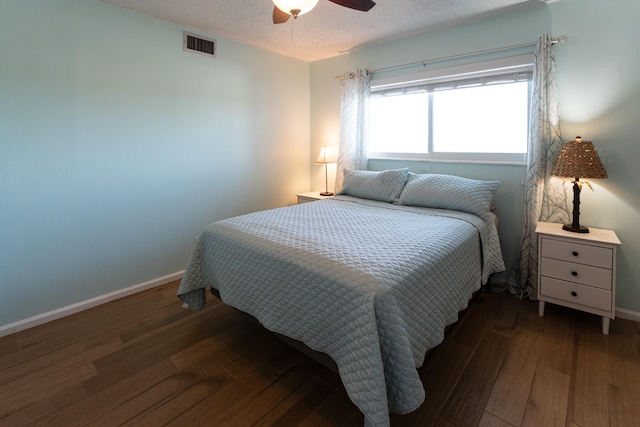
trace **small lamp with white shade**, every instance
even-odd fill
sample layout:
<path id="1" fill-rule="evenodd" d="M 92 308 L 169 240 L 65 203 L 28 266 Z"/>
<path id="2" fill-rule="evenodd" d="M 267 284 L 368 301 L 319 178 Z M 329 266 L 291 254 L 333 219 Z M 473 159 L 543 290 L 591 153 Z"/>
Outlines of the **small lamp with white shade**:
<path id="1" fill-rule="evenodd" d="M 328 191 L 328 164 L 333 164 L 337 163 L 337 151 L 333 147 L 327 146 L 322 146 L 318 157 L 314 164 L 325 165 L 325 192 L 320 193 L 321 196 L 331 196 L 335 193 Z"/>

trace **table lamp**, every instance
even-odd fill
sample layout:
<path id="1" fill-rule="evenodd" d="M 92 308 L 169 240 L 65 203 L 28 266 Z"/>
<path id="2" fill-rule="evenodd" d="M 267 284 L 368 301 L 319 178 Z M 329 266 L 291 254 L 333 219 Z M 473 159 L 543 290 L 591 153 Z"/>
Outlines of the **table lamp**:
<path id="1" fill-rule="evenodd" d="M 325 168 L 325 192 L 320 193 L 321 196 L 331 196 L 335 193 L 328 191 L 328 164 L 337 163 L 337 154 L 335 150 L 328 146 L 322 146 L 318 157 L 314 164 L 324 164 Z"/>
<path id="2" fill-rule="evenodd" d="M 568 231 L 582 233 L 588 233 L 590 229 L 579 224 L 579 214 L 580 196 L 581 188 L 583 183 L 589 184 L 588 182 L 580 181 L 580 178 L 608 178 L 607 173 L 593 144 L 591 141 L 584 141 L 578 135 L 574 141 L 567 141 L 560 153 L 554 167 L 551 172 L 551 175 L 561 177 L 574 178 L 573 185 L 573 219 L 572 223 L 563 225 L 563 229 Z"/>

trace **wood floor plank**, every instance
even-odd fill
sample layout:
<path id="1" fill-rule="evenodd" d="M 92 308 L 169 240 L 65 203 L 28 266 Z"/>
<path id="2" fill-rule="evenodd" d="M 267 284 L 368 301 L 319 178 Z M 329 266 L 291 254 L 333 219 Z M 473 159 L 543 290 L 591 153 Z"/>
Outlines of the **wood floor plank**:
<path id="1" fill-rule="evenodd" d="M 217 371 L 203 378 L 199 381 L 171 398 L 166 400 L 161 403 L 149 408 L 146 412 L 142 413 L 125 423 L 124 425 L 137 426 L 155 426 L 164 425 L 174 420 L 204 400 L 210 397 L 224 388 L 235 380 L 227 371 L 222 368 Z"/>
<path id="2" fill-rule="evenodd" d="M 79 425 L 88 425 L 88 420 L 107 413 L 112 409 L 135 397 L 177 371 L 175 367 L 170 361 L 166 359 L 158 363 L 147 367 L 123 380 L 92 395 L 80 401 L 73 402 L 59 410 L 44 417 L 38 422 L 47 425 L 53 425 L 66 426 L 72 420 Z"/>
<path id="3" fill-rule="evenodd" d="M 324 365 L 318 364 L 317 366 L 318 368 L 315 375 L 317 378 L 332 389 L 335 390 L 343 386 L 341 379 L 338 373 L 334 370 L 329 368 Z M 307 358 L 307 360 L 311 361 L 311 358 Z"/>
<path id="4" fill-rule="evenodd" d="M 40 340 L 37 345 L 28 345 L 24 347 L 19 347 L 18 351 L 14 351 L 0 357 L 0 371 L 10 371 L 15 367 L 41 357 L 76 344 L 82 340 L 76 336 L 73 340 L 67 339 L 61 342 L 53 339 L 49 340 Z M 18 332 L 17 335 L 24 336 L 28 331 Z M 8 339 L 8 337 L 6 337 L 1 340 Z M 17 338 L 15 342 L 20 341 Z"/>
<path id="5" fill-rule="evenodd" d="M 446 341 L 431 352 L 421 375 L 425 389 L 425 401 L 417 410 L 407 414 L 394 417 L 394 421 L 403 425 L 414 426 L 429 426 L 434 424 L 468 364 L 474 350 L 453 341 Z"/>
<path id="6" fill-rule="evenodd" d="M 209 337 L 218 331 L 224 329 L 225 319 L 229 314 L 210 310 L 191 314 L 189 327 L 183 327 L 183 322 L 178 322 L 171 327 L 159 330 L 157 334 L 131 344 L 120 350 L 111 353 L 95 360 L 94 364 L 98 372 L 96 376 L 83 382 L 88 394 L 93 394 L 122 380 L 146 366 L 154 364 L 179 352 L 186 346 L 194 344 Z"/>
<path id="7" fill-rule="evenodd" d="M 333 390 L 317 378 L 315 377 L 309 381 L 294 394 L 290 395 L 285 401 L 275 407 L 261 419 L 256 424 L 256 426 L 264 426 L 285 427 L 298 425 L 304 420 L 324 401 L 332 394 Z"/>
<path id="8" fill-rule="evenodd" d="M 247 343 L 250 345 L 258 345 L 270 336 L 261 331 L 254 325 L 244 322 L 242 318 L 236 317 L 237 321 L 229 319 L 227 327 L 198 342 L 171 355 L 170 360 L 179 368 L 183 368 L 202 361 L 209 358 L 210 359 L 212 355 L 221 353 L 227 355 L 240 344 Z M 238 358 L 245 353 L 244 349 L 236 352 Z M 229 363 L 229 357 L 219 363 L 225 364 Z M 208 371 L 212 371 L 207 366 L 203 366 Z M 213 361 L 209 360 L 203 364 L 208 364 Z M 210 365 L 215 367 L 213 370 L 217 369 L 214 364 Z"/>
<path id="9" fill-rule="evenodd" d="M 519 328 L 512 337 L 508 354 L 489 397 L 484 410 L 513 425 L 520 425 L 523 419 L 535 372 L 542 341 L 542 336 L 529 330 Z"/>
<path id="10" fill-rule="evenodd" d="M 179 279 L 167 284 L 151 289 L 150 292 L 153 292 L 161 301 L 176 302 L 176 291 L 181 283 L 181 279 Z M 218 298 L 212 298 L 207 294 L 207 305 L 218 304 L 214 300 Z"/>
<path id="11" fill-rule="evenodd" d="M 638 324 L 625 319 L 617 319 L 608 336 L 605 337 L 606 356 L 604 362 L 606 368 L 605 377 L 607 384 L 607 398 L 610 421 L 612 426 L 620 426 L 633 425 L 640 422 L 640 344 L 640 335 L 638 335 Z"/>
<path id="12" fill-rule="evenodd" d="M 462 375 L 451 396 L 445 405 L 441 413 L 441 417 L 458 426 L 476 426 L 482 416 L 487 401 L 499 373 L 506 359 L 511 339 L 495 332 L 488 330 L 474 353 L 473 357 Z"/>
<path id="13" fill-rule="evenodd" d="M 35 378 L 31 376 L 12 382 L 4 389 L 0 401 L 0 419 L 27 408 L 28 406 L 41 400 L 43 396 L 50 396 L 55 394 L 58 390 L 75 385 L 77 381 L 95 375 L 95 369 L 89 362 L 75 366 L 50 372 L 44 377 Z"/>
<path id="14" fill-rule="evenodd" d="M 519 312 L 516 326 L 523 329 L 527 329 L 537 333 L 543 333 L 546 316 L 542 317 L 538 315 L 538 302 L 527 299 L 524 299 L 520 301 L 521 310 Z M 547 304 L 548 306 L 552 304 Z"/>
<path id="15" fill-rule="evenodd" d="M 48 354 L 46 358 L 31 360 L 25 363 L 27 369 L 19 369 L 22 365 L 15 368 L 21 374 L 17 377 L 12 377 L 0 382 L 0 419 L 20 411 L 32 404 L 38 402 L 42 397 L 56 394 L 59 390 L 68 388 L 80 384 L 85 380 L 95 376 L 96 372 L 93 362 L 94 358 L 104 354 L 119 346 L 119 339 L 101 346 L 86 350 L 80 343 L 71 346 L 64 352 L 56 351 Z"/>
<path id="16" fill-rule="evenodd" d="M 573 360 L 574 342 L 573 343 L 574 329 L 574 316 L 565 316 L 551 315 L 545 317 L 543 338 L 539 361 L 538 362 L 552 369 L 566 374 L 570 374 Z"/>
<path id="17" fill-rule="evenodd" d="M 114 335 L 120 337 L 125 343 L 147 335 L 150 330 L 150 324 L 155 326 L 154 333 L 168 326 L 182 322 L 188 322 L 193 315 L 193 311 L 182 308 L 181 304 L 172 303 L 164 300 L 158 301 L 158 296 L 154 294 L 152 289 L 146 299 L 130 306 L 122 307 L 128 310 L 123 314 L 118 306 L 119 300 L 108 304 L 114 304 L 104 313 L 95 313 L 92 321 L 103 330 L 103 334 L 96 334 L 88 333 L 84 343 L 89 347 L 95 342 L 99 343 L 103 336 L 110 336 Z M 106 319 L 113 319 L 110 323 L 103 325 L 99 324 Z M 144 304 L 147 310 L 140 310 L 140 304 Z M 213 306 L 209 306 L 204 310 L 209 310 Z"/>
<path id="18" fill-rule="evenodd" d="M 168 302 L 159 309 L 155 310 L 149 310 L 147 316 L 141 316 L 136 320 L 137 324 L 135 326 L 131 326 L 126 330 L 122 330 L 118 335 L 122 341 L 126 343 L 145 336 L 151 333 L 155 333 L 163 327 L 171 325 L 179 320 L 188 317 L 191 313 L 174 302 L 170 303 Z"/>
<path id="19" fill-rule="evenodd" d="M 521 301 L 513 297 L 509 298 L 505 298 L 504 302 L 492 321 L 490 326 L 491 330 L 511 337 L 516 331 L 517 322 L 522 305 Z"/>
<path id="20" fill-rule="evenodd" d="M 308 392 L 305 387 L 306 384 L 314 379 L 314 369 L 307 366 L 296 366 L 280 375 L 270 386 L 266 388 L 259 394 L 253 397 L 240 411 L 229 413 L 217 421 L 224 425 L 254 425 L 263 419 L 277 407 L 283 405 L 293 395 L 298 395 L 298 398 L 302 398 Z"/>
<path id="21" fill-rule="evenodd" d="M 247 359 L 255 358 L 255 354 L 264 351 L 269 355 L 281 350 L 284 344 L 275 336 L 264 331 L 256 331 L 254 329 L 252 333 L 245 335 L 223 347 L 215 350 L 206 355 L 198 362 L 203 368 L 208 373 L 216 370 L 222 366 L 228 367 L 235 362 L 240 361 L 236 364 L 230 367 L 238 377 L 244 374 L 247 369 L 252 370 L 257 365 L 248 365 L 245 363 Z"/>
<path id="22" fill-rule="evenodd" d="M 145 312 L 139 309 L 141 305 L 146 306 L 151 305 L 153 300 L 152 296 L 146 293 L 142 293 L 139 300 L 127 298 L 107 303 L 79 313 L 68 316 L 58 322 L 50 322 L 22 332 L 19 339 L 21 350 L 30 350 L 35 354 L 41 348 L 48 350 L 61 347 L 77 341 L 79 336 L 86 342 L 95 341 L 95 346 L 119 336 L 126 328 L 135 326 L 139 316 L 144 316 Z"/>
<path id="23" fill-rule="evenodd" d="M 640 393 L 634 389 L 630 390 L 610 383 L 607 388 L 607 396 L 609 415 L 609 425 L 614 426 L 637 426 L 640 422 L 640 409 L 638 406 L 640 402 Z"/>
<path id="24" fill-rule="evenodd" d="M 481 340 L 496 314 L 500 309 L 506 296 L 504 293 L 498 294 L 477 293 L 474 299 L 474 304 L 468 308 L 468 312 L 465 315 L 464 321 L 465 327 L 456 329 L 452 334 L 451 339 L 469 348 L 475 348 Z"/>
<path id="25" fill-rule="evenodd" d="M 302 427 L 319 427 L 344 426 L 356 415 L 360 416 L 361 414 L 357 408 L 350 400 L 344 388 L 341 388 L 336 390 L 326 399 L 316 407 L 310 415 L 298 424 Z"/>
<path id="26" fill-rule="evenodd" d="M 193 344 L 170 356 L 169 359 L 178 369 L 182 369 L 197 363 L 212 352 L 224 348 L 224 344 L 221 345 L 220 342 L 212 337 L 207 337 Z"/>
<path id="27" fill-rule="evenodd" d="M 539 426 L 552 427 L 563 427 L 566 423 L 570 384 L 570 376 L 564 373 L 551 368 L 541 363 L 536 366 L 535 376 L 533 380 L 531 395 L 528 402 L 524 418 L 522 424 L 523 427 L 535 427 Z"/>
<path id="28" fill-rule="evenodd" d="M 220 420 L 243 412 L 243 410 L 255 396 L 259 395 L 266 389 L 276 382 L 280 375 L 277 371 L 266 363 L 262 363 L 242 378 L 236 380 L 208 398 L 202 401 L 174 420 L 166 425 L 178 427 L 188 425 L 220 425 Z"/>
<path id="29" fill-rule="evenodd" d="M 307 358 L 305 355 L 291 346 L 285 345 L 283 348 L 272 356 L 267 358 L 267 362 L 277 370 L 280 372 L 285 372 L 290 369 L 294 366 L 298 365 L 303 360 Z"/>
<path id="30" fill-rule="evenodd" d="M 280 373 L 286 372 L 287 369 L 279 369 L 278 364 L 270 360 L 282 353 L 296 356 L 300 358 L 304 356 L 299 353 L 273 335 L 268 335 L 266 340 L 259 342 L 254 341 L 254 348 L 250 351 L 246 351 L 238 352 L 239 356 L 229 363 L 225 363 L 225 368 L 233 375 L 238 378 L 245 375 L 256 366 L 263 363 L 267 363 Z"/>
<path id="31" fill-rule="evenodd" d="M 160 381 L 133 397 L 111 408 L 108 413 L 108 424 L 114 426 L 118 426 L 128 422 L 147 411 L 147 408 L 153 408 L 160 405 L 194 385 L 200 382 L 206 375 L 197 365 L 176 372 Z M 104 415 L 98 414 L 88 420 L 87 425 L 96 425 L 104 423 Z"/>
<path id="32" fill-rule="evenodd" d="M 84 345 L 79 341 L 48 353 L 47 357 L 31 358 L 33 359 L 25 358 L 23 363 L 15 362 L 17 363 L 10 362 L 5 365 L 0 365 L 6 368 L 0 370 L 0 396 L 4 395 L 3 388 L 10 382 L 42 370 L 53 365 L 58 364 L 79 353 L 85 350 Z M 16 354 L 16 359 L 20 359 L 20 354 Z"/>
<path id="33" fill-rule="evenodd" d="M 447 420 L 442 417 L 439 417 L 434 425 L 434 427 L 456 427 L 456 424 L 453 423 Z"/>
<path id="34" fill-rule="evenodd" d="M 42 420 L 50 414 L 54 413 L 75 402 L 82 402 L 87 396 L 81 384 L 73 384 L 68 387 L 58 389 L 26 406 L 6 417 L 0 419 L 0 427 L 26 426 L 39 425 L 49 425 L 37 420 Z"/>
<path id="35" fill-rule="evenodd" d="M 574 352 L 574 363 L 572 375 L 572 398 L 569 405 L 570 411 L 568 415 L 569 420 L 583 427 L 609 425 L 609 416 L 607 392 L 607 385 L 604 377 L 605 367 L 605 358 L 604 335 L 597 329 L 584 328 L 580 333 L 576 333 Z"/>
<path id="36" fill-rule="evenodd" d="M 11 354 L 18 352 L 20 348 L 18 342 L 16 335 L 18 334 L 13 334 L 0 339 L 0 366 L 6 366 L 1 363 L 3 358 Z"/>
<path id="37" fill-rule="evenodd" d="M 359 411 L 353 414 L 352 414 L 350 418 L 345 422 L 347 423 L 341 424 L 345 427 L 360 427 L 364 425 L 365 421 L 363 414 Z"/>
<path id="38" fill-rule="evenodd" d="M 640 336 L 636 332 L 636 324 L 628 320 L 619 319 L 615 321 L 615 331 L 612 327 L 611 334 L 605 337 L 605 342 L 606 358 L 604 358 L 604 362 L 606 370 L 606 381 L 610 384 L 618 386 L 631 392 L 640 393 L 640 348 L 637 341 Z"/>
<path id="39" fill-rule="evenodd" d="M 514 427 L 518 426 L 509 423 L 503 420 L 488 412 L 484 412 L 477 427 Z"/>

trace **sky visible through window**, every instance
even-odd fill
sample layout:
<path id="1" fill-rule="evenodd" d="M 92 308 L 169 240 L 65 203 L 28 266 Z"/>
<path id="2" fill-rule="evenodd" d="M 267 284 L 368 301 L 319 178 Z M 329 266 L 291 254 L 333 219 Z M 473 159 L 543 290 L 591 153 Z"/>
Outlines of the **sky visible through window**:
<path id="1" fill-rule="evenodd" d="M 432 92 L 432 123 L 429 123 L 429 93 L 425 92 L 392 96 L 375 97 L 371 98 L 370 142 L 369 151 L 383 153 L 428 153 L 429 126 L 432 125 L 432 142 L 433 152 L 466 153 L 527 153 L 528 117 L 528 82 L 523 82 L 469 87 Z"/>
<path id="2" fill-rule="evenodd" d="M 428 92 L 407 95 L 371 98 L 370 115 L 369 152 L 428 153 Z"/>

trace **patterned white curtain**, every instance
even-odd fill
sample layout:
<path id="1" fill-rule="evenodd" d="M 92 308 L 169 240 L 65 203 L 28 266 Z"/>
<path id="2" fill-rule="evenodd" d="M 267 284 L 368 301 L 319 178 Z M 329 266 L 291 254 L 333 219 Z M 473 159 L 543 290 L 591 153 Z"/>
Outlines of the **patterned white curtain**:
<path id="1" fill-rule="evenodd" d="M 343 187 L 343 169 L 367 169 L 367 154 L 369 119 L 370 78 L 368 70 L 357 70 L 343 74 L 341 79 L 342 87 L 342 98 L 340 132 L 340 142 L 336 175 L 335 189 L 336 193 Z"/>
<path id="2" fill-rule="evenodd" d="M 510 291 L 521 297 L 536 298 L 538 253 L 537 237 L 535 231 L 538 221 L 569 223 L 570 211 L 566 189 L 561 179 L 550 177 L 550 173 L 563 146 L 560 133 L 555 58 L 555 46 L 550 35 L 542 35 L 536 45 L 532 91 L 527 170 L 525 184 L 525 205 L 523 235 L 521 239 L 519 264 L 509 282 Z"/>

